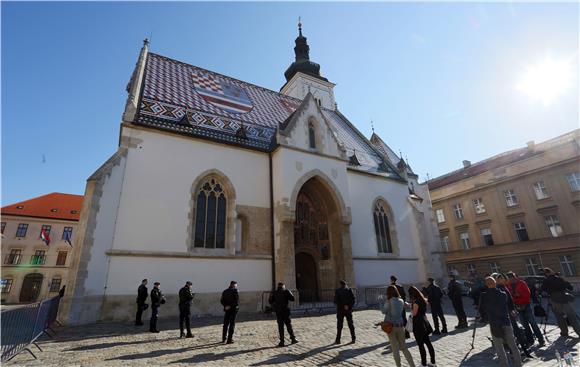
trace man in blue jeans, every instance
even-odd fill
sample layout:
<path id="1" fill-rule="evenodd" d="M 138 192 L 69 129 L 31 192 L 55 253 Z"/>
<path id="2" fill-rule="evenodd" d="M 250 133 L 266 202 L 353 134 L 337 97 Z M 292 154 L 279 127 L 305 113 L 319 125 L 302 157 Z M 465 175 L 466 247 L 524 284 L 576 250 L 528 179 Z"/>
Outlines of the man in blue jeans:
<path id="1" fill-rule="evenodd" d="M 508 278 L 509 286 L 516 309 L 520 315 L 520 320 L 526 331 L 526 334 L 531 336 L 533 329 L 533 333 L 537 339 L 539 347 L 541 347 L 545 345 L 544 339 L 539 327 L 535 319 L 531 305 L 531 292 L 526 282 L 518 278 L 516 274 L 510 271 L 506 274 Z M 529 340 L 529 346 L 533 343 L 532 339 Z"/>
<path id="2" fill-rule="evenodd" d="M 481 310 L 487 314 L 492 336 L 492 342 L 498 356 L 500 367 L 508 367 L 508 361 L 504 346 L 505 343 L 510 350 L 513 361 L 513 366 L 518 367 L 522 367 L 522 362 L 520 352 L 517 347 L 510 319 L 508 307 L 508 295 L 503 291 L 497 288 L 495 279 L 492 277 L 485 278 L 485 284 L 487 288 L 481 295 L 480 301 L 481 305 Z"/>

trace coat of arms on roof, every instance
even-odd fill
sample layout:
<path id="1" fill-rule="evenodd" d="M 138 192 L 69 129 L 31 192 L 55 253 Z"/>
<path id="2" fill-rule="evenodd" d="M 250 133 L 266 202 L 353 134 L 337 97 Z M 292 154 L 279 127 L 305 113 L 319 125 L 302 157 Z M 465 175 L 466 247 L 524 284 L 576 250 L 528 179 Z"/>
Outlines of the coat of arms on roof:
<path id="1" fill-rule="evenodd" d="M 233 113 L 246 113 L 252 110 L 253 104 L 246 92 L 243 88 L 226 81 L 218 79 L 212 75 L 192 73 L 192 78 L 194 86 L 194 90 L 207 102 L 228 112 Z"/>

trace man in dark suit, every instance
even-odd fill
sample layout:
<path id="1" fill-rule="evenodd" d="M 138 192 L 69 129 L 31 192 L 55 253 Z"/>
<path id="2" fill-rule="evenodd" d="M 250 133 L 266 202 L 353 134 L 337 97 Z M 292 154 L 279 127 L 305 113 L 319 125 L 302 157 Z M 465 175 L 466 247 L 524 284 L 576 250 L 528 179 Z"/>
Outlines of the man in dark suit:
<path id="1" fill-rule="evenodd" d="M 340 280 L 340 288 L 335 290 L 334 302 L 337 307 L 337 334 L 335 344 L 340 344 L 341 340 L 341 335 L 343 327 L 344 319 L 346 317 L 351 336 L 351 343 L 355 343 L 356 340 L 355 329 L 353 322 L 352 312 L 355 301 L 355 297 L 351 289 L 347 285 L 346 280 Z"/>
<path id="2" fill-rule="evenodd" d="M 464 310 L 462 296 L 462 287 L 460 283 L 456 281 L 456 277 L 453 273 L 450 276 L 450 281 L 448 285 L 448 296 L 451 300 L 458 319 L 458 324 L 454 329 L 460 329 L 468 327 L 466 314 Z"/>
<path id="3" fill-rule="evenodd" d="M 291 292 L 287 290 L 284 283 L 280 282 L 277 286 L 277 290 L 273 291 L 269 298 L 269 302 L 272 306 L 276 314 L 279 334 L 280 340 L 279 347 L 283 347 L 285 345 L 284 338 L 284 326 L 285 324 L 291 339 L 291 343 L 294 344 L 298 342 L 295 337 L 291 323 L 289 302 L 295 301 L 295 298 Z"/>
<path id="4" fill-rule="evenodd" d="M 154 286 L 150 294 L 151 302 L 151 311 L 150 328 L 150 332 L 155 333 L 159 333 L 159 330 L 157 328 L 158 312 L 160 305 L 165 303 L 165 298 L 163 294 L 160 289 L 160 283 L 155 281 Z"/>
<path id="5" fill-rule="evenodd" d="M 137 309 L 135 323 L 136 326 L 140 326 L 143 325 L 142 318 L 143 311 L 147 308 L 146 299 L 148 298 L 147 279 L 143 279 L 141 284 L 138 288 L 138 293 L 136 301 L 137 305 Z"/>
<path id="6" fill-rule="evenodd" d="M 231 281 L 229 287 L 223 291 L 220 301 L 223 307 L 225 313 L 224 317 L 222 337 L 222 343 L 226 341 L 226 335 L 227 337 L 227 344 L 233 344 L 233 336 L 235 328 L 235 321 L 237 313 L 239 309 L 239 296 L 237 287 L 238 285 L 236 281 Z"/>
<path id="7" fill-rule="evenodd" d="M 434 334 L 438 335 L 442 333 L 447 333 L 447 327 L 446 322 L 442 308 L 442 301 L 443 293 L 439 286 L 436 285 L 433 278 L 428 278 L 429 284 L 426 290 L 428 300 L 431 307 L 432 315 L 435 327 Z M 440 330 L 439 325 L 439 320 L 441 320 L 442 326 L 442 330 Z"/>
<path id="8" fill-rule="evenodd" d="M 184 337 L 189 338 L 193 337 L 190 326 L 191 310 L 191 305 L 194 295 L 191 290 L 192 286 L 192 281 L 187 281 L 184 287 L 179 290 L 179 316 L 180 338 Z M 187 333 L 186 335 L 184 332 L 184 323 Z"/>

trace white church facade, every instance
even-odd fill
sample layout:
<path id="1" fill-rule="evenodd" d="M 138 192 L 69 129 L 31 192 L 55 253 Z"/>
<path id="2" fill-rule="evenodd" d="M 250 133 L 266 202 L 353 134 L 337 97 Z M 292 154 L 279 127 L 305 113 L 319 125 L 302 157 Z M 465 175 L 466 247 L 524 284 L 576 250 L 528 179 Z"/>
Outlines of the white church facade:
<path id="1" fill-rule="evenodd" d="M 387 284 L 389 275 L 396 274 L 402 283 L 421 283 L 429 276 L 442 278 L 442 267 L 438 254 L 439 242 L 428 193 L 411 169 L 375 133 L 369 140 L 336 108 L 332 83 L 320 75 L 319 65 L 310 61 L 308 45 L 301 31 L 295 46 L 296 60 L 285 72 L 287 82 L 279 93 L 152 53 L 145 41 L 127 90 L 129 94 L 121 125 L 118 151 L 88 179 L 76 242 L 82 247 L 77 251 L 63 311 L 69 323 L 77 324 L 105 320 L 127 320 L 134 317 L 136 289 L 143 278 L 159 282 L 169 301 L 161 315 L 177 314 L 176 292 L 189 279 L 196 293 L 193 314 L 221 313 L 218 297 L 231 279 L 239 282 L 242 312 L 257 312 L 261 309 L 262 293 L 271 290 L 276 282 L 284 281 L 290 289 L 302 291 L 305 299 L 319 299 L 323 290 L 335 288 L 341 278 L 358 288 Z"/>

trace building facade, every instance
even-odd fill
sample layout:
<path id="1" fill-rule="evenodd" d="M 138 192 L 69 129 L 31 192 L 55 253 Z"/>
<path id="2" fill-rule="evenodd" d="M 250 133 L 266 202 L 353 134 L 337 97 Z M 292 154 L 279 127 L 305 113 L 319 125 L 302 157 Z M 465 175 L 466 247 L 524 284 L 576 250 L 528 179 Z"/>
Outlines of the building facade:
<path id="1" fill-rule="evenodd" d="M 83 197 L 79 195 L 52 193 L 3 207 L 1 215 L 2 248 L 3 262 L 1 273 L 1 299 L 3 304 L 28 303 L 57 295 L 60 289 L 67 284 L 70 269 L 75 248 L 73 239 L 76 233 Z"/>
<path id="2" fill-rule="evenodd" d="M 286 82 L 279 93 L 150 52 L 146 41 L 127 89 L 128 99 L 122 119 L 118 151 L 88 179 L 77 239 L 81 247 L 74 260 L 74 272 L 64 305 L 70 324 L 135 317 L 135 291 L 143 278 L 160 282 L 170 304 L 176 303 L 176 291 L 190 279 L 197 294 L 192 308 L 196 315 L 220 313 L 219 296 L 232 279 L 239 282 L 242 312 L 260 311 L 264 292 L 271 290 L 276 282 L 284 281 L 290 289 L 298 289 L 302 301 L 320 300 L 343 279 L 358 287 L 386 284 L 390 275 L 395 274 L 405 283 L 423 282 L 427 276 L 442 272 L 439 263 L 428 269 L 433 259 L 427 255 L 439 244 L 426 187 L 416 184 L 416 175 L 376 136 L 369 141 L 336 107 L 332 83 L 320 75 L 320 66 L 309 59 L 309 47 L 300 29 L 295 49 L 296 59 L 285 72 Z M 176 314 L 177 306 L 165 309 L 164 315 Z"/>
<path id="3" fill-rule="evenodd" d="M 538 144 L 528 142 L 527 147 L 506 152 L 474 164 L 464 160 L 464 168 L 434 179 L 428 182 L 441 240 L 440 249 L 444 256 L 448 272 L 456 273 L 468 279 L 494 272 L 506 272 L 511 270 L 521 275 L 539 275 L 538 268 L 549 267 L 574 280 L 579 280 L 580 247 L 580 129 Z"/>

